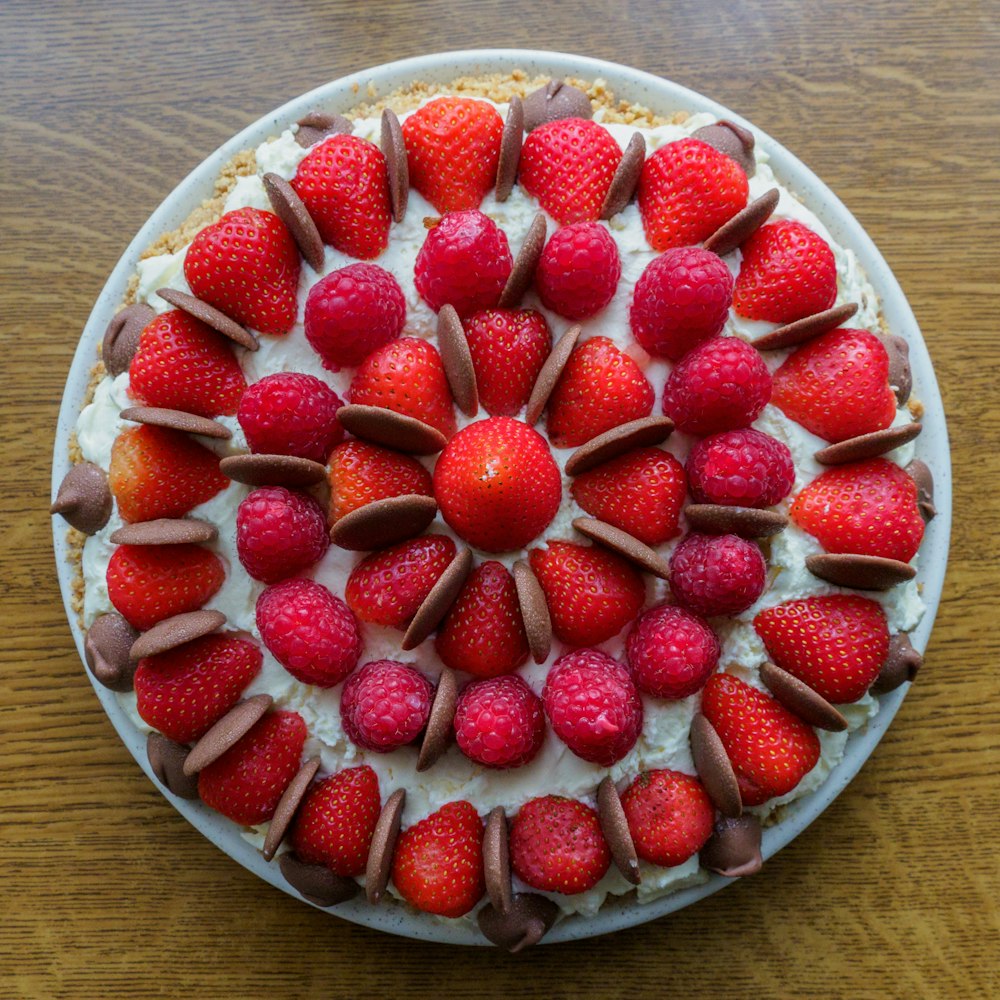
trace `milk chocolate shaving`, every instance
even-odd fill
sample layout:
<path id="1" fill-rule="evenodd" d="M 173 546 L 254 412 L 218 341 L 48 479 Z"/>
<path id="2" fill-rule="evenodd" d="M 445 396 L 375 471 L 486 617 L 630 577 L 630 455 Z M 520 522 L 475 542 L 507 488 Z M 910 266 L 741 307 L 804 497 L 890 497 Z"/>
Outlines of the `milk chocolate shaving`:
<path id="1" fill-rule="evenodd" d="M 523 101 L 524 128 L 528 132 L 548 122 L 570 118 L 592 119 L 593 110 L 588 96 L 580 89 L 558 79 L 549 81 L 545 86 L 534 91 L 526 96 Z"/>
<path id="2" fill-rule="evenodd" d="M 92 462 L 81 462 L 72 467 L 61 482 L 57 495 L 50 508 L 50 513 L 59 514 L 73 527 L 88 535 L 93 535 L 107 524 L 112 511 L 113 503 L 106 472 Z"/>
<path id="3" fill-rule="evenodd" d="M 816 452 L 814 457 L 821 465 L 836 465 L 854 462 L 882 455 L 916 438 L 922 432 L 922 424 L 918 422 L 911 422 L 856 436 L 828 446 Z"/>
<path id="4" fill-rule="evenodd" d="M 516 954 L 525 948 L 537 944 L 553 925 L 559 913 L 559 906 L 547 897 L 532 893 L 519 893 L 514 896 L 510 906 L 506 912 L 498 910 L 492 903 L 488 903 L 477 912 L 477 920 L 480 930 L 488 940 L 512 954 Z"/>
<path id="5" fill-rule="evenodd" d="M 535 662 L 541 664 L 548 658 L 551 649 L 552 635 L 551 619 L 543 591 L 527 560 L 518 560 L 513 567 L 513 575 L 521 614 L 529 647 Z"/>
<path id="6" fill-rule="evenodd" d="M 490 813 L 486 822 L 482 848 L 483 852 L 485 884 L 491 905 L 502 914 L 511 910 L 513 892 L 509 852 L 508 829 L 505 813 L 503 807 L 496 807 Z"/>
<path id="7" fill-rule="evenodd" d="M 777 701 L 808 724 L 814 727 L 834 732 L 841 732 L 847 729 L 848 723 L 842 714 L 826 699 L 802 681 L 770 662 L 765 662 L 760 669 L 760 677 Z"/>
<path id="8" fill-rule="evenodd" d="M 684 508 L 684 513 L 691 528 L 699 532 L 716 535 L 727 534 L 734 534 L 747 539 L 753 539 L 773 536 L 788 526 L 788 517 L 774 510 L 712 504 L 691 504 Z"/>
<path id="9" fill-rule="evenodd" d="M 217 528 L 208 522 L 193 518 L 168 519 L 163 518 L 144 522 L 124 525 L 113 532 L 110 537 L 111 543 L 121 545 L 162 545 L 199 544 L 214 541 L 218 535 Z"/>
<path id="10" fill-rule="evenodd" d="M 314 485 L 326 480 L 326 467 L 312 460 L 296 456 L 243 453 L 224 457 L 219 462 L 220 471 L 230 479 L 251 486 L 279 485 L 289 487 L 302 487 Z"/>
<path id="11" fill-rule="evenodd" d="M 910 393 L 913 389 L 913 373 L 910 369 L 910 346 L 903 338 L 891 333 L 881 338 L 886 352 L 889 356 L 889 384 L 896 395 L 896 406 L 903 406 L 910 397 Z"/>
<path id="12" fill-rule="evenodd" d="M 625 423 L 594 437 L 578 448 L 570 455 L 565 464 L 565 471 L 568 475 L 576 476 L 634 449 L 658 445 L 667 440 L 674 428 L 673 420 L 665 416 L 650 416 Z"/>
<path id="13" fill-rule="evenodd" d="M 404 415 L 383 407 L 354 404 L 346 404 L 337 411 L 337 417 L 344 429 L 360 439 L 416 455 L 430 455 L 442 450 L 447 442 L 445 435 L 437 429 L 415 418 Z"/>
<path id="14" fill-rule="evenodd" d="M 271 820 L 262 850 L 265 861 L 271 861 L 282 841 L 320 765 L 320 757 L 313 757 L 303 765 L 282 794 Z"/>
<path id="15" fill-rule="evenodd" d="M 643 570 L 663 579 L 669 579 L 669 563 L 650 547 L 626 532 L 605 522 L 589 517 L 581 517 L 573 520 L 572 525 L 581 534 L 620 555 Z"/>
<path id="16" fill-rule="evenodd" d="M 361 889 L 357 881 L 348 877 L 337 875 L 324 865 L 318 864 L 308 864 L 302 861 L 293 852 L 287 852 L 279 857 L 279 866 L 283 876 L 290 885 L 297 890 L 304 899 L 318 906 L 326 908 L 346 901 L 358 895 Z"/>
<path id="17" fill-rule="evenodd" d="M 631 138 L 615 171 L 601 209 L 600 218 L 607 220 L 622 211 L 627 205 L 635 192 L 644 163 L 646 151 L 645 139 L 637 131 Z"/>
<path id="18" fill-rule="evenodd" d="M 155 407 L 137 406 L 122 410 L 120 416 L 124 420 L 222 440 L 231 438 L 231 431 L 220 423 L 212 419 L 172 409 Z"/>
<path id="19" fill-rule="evenodd" d="M 272 172 L 263 174 L 262 182 L 274 212 L 282 221 L 290 233 L 303 257 L 312 269 L 317 272 L 322 272 L 324 261 L 324 249 L 323 242 L 316 225 L 301 199 L 287 180 Z"/>
<path id="20" fill-rule="evenodd" d="M 754 152 L 755 140 L 753 134 L 747 129 L 728 120 L 721 120 L 715 124 L 701 127 L 692 133 L 692 137 L 704 142 L 728 156 L 740 165 L 748 177 L 753 177 L 756 168 Z"/>
<path id="21" fill-rule="evenodd" d="M 531 427 L 538 421 L 572 353 L 581 332 L 580 325 L 574 325 L 565 332 L 553 348 L 540 370 L 528 401 L 525 419 Z"/>
<path id="22" fill-rule="evenodd" d="M 513 95 L 510 101 L 507 115 L 502 132 L 495 189 L 495 197 L 498 202 L 505 202 L 511 193 L 516 177 L 522 147 L 524 118 L 523 105 L 519 96 Z"/>
<path id="23" fill-rule="evenodd" d="M 502 308 L 518 308 L 524 295 L 533 282 L 536 269 L 545 244 L 547 232 L 547 225 L 544 214 L 539 212 L 534 217 L 526 233 L 513 264 L 512 269 L 498 301 L 498 306 Z"/>
<path id="24" fill-rule="evenodd" d="M 393 219 L 398 223 L 403 221 L 408 201 L 409 182 L 407 152 L 399 119 L 393 110 L 386 108 L 382 111 L 380 144 L 382 152 L 386 159 Z"/>
<path id="25" fill-rule="evenodd" d="M 799 345 L 839 327 L 857 312 L 858 306 L 854 303 L 847 303 L 780 326 L 751 342 L 757 350 L 775 350 Z"/>
<path id="26" fill-rule="evenodd" d="M 173 616 L 158 623 L 141 635 L 132 645 L 130 651 L 130 658 L 134 661 L 162 653 L 214 632 L 225 624 L 225 615 L 216 610 L 199 610 Z"/>
<path id="27" fill-rule="evenodd" d="M 915 459 L 906 466 L 905 471 L 915 483 L 917 488 L 917 502 L 918 508 L 925 522 L 929 522 L 937 513 L 934 503 L 934 484 L 933 475 L 926 463 L 919 459 Z"/>
<path id="28" fill-rule="evenodd" d="M 760 850 L 761 838 L 760 820 L 754 814 L 745 814 L 737 818 L 724 817 L 717 822 L 712 835 L 700 853 L 701 864 L 712 871 L 729 878 L 745 877 L 756 873 L 761 869 L 763 862 Z"/>
<path id="29" fill-rule="evenodd" d="M 457 597 L 472 567 L 472 552 L 464 546 L 457 554 L 435 583 L 417 610 L 404 635 L 401 644 L 403 650 L 412 650 L 427 638 L 444 618 Z"/>
<path id="30" fill-rule="evenodd" d="M 196 774 L 217 760 L 237 743 L 259 722 L 272 706 L 273 700 L 270 695 L 260 694 L 238 702 L 196 742 L 184 763 L 184 773 L 188 775 Z"/>
<path id="31" fill-rule="evenodd" d="M 192 316 L 233 342 L 251 351 L 258 351 L 259 343 L 255 336 L 225 313 L 190 294 L 169 288 L 160 288 L 156 294 L 165 301 Z"/>
<path id="32" fill-rule="evenodd" d="M 402 811 L 405 801 L 405 789 L 400 788 L 390 795 L 381 811 L 373 834 L 366 866 L 365 893 L 369 903 L 375 906 L 379 903 L 387 887 L 391 870 L 394 851 L 400 828 Z"/>
<path id="33" fill-rule="evenodd" d="M 637 855 L 632 837 L 618 791 L 612 778 L 608 775 L 600 783 L 597 792 L 598 815 L 602 832 L 607 843 L 616 866 L 625 879 L 633 885 L 639 885 L 641 881 Z"/>
<path id="34" fill-rule="evenodd" d="M 136 663 L 130 659 L 130 651 L 139 634 L 118 612 L 113 611 L 99 616 L 87 631 L 84 643 L 85 660 L 95 679 L 105 687 L 115 691 L 124 692 L 132 690 Z"/>
<path id="35" fill-rule="evenodd" d="M 439 678 L 419 753 L 416 770 L 422 772 L 431 767 L 447 749 L 451 736 L 458 691 L 456 675 L 450 669 L 444 668 Z"/>
<path id="36" fill-rule="evenodd" d="M 328 113 L 320 110 L 314 110 L 309 112 L 297 122 L 299 127 L 295 135 L 296 141 L 300 146 L 307 148 L 334 134 L 350 133 L 354 130 L 351 121 L 341 115 Z"/>
<path id="37" fill-rule="evenodd" d="M 806 568 L 812 575 L 838 586 L 861 590 L 886 591 L 898 584 L 912 579 L 916 572 L 912 565 L 893 559 L 867 555 L 822 553 L 810 556 L 805 559 Z"/>
<path id="38" fill-rule="evenodd" d="M 184 773 L 183 766 L 189 752 L 187 747 L 168 738 L 157 732 L 152 732 L 147 736 L 146 751 L 150 766 L 159 782 L 173 794 L 181 798 L 194 800 L 199 797 L 197 776 L 190 776 Z"/>
<path id="39" fill-rule="evenodd" d="M 102 342 L 101 355 L 106 369 L 111 376 L 116 376 L 128 370 L 132 360 L 138 349 L 142 331 L 156 316 L 155 309 L 144 303 L 133 303 L 116 313 L 107 326 Z"/>
<path id="40" fill-rule="evenodd" d="M 871 691 L 880 694 L 888 693 L 906 682 L 913 682 L 923 663 L 922 655 L 912 646 L 908 634 L 901 634 L 890 636 L 888 654 L 879 674 L 871 687 Z"/>
<path id="41" fill-rule="evenodd" d="M 692 754 L 698 775 L 715 806 L 724 816 L 737 817 L 742 814 L 742 802 L 737 780 L 731 761 L 715 729 L 706 717 L 699 713 L 692 720 L 690 735 Z"/>
<path id="42" fill-rule="evenodd" d="M 342 548 L 354 551 L 366 551 L 381 548 L 414 537 L 424 531 L 434 519 L 437 511 L 435 498 L 417 494 L 408 494 L 374 501 L 350 512 L 336 521 L 330 531 L 332 541 Z"/>
<path id="43" fill-rule="evenodd" d="M 462 323 L 454 307 L 445 303 L 438 315 L 437 332 L 438 346 L 446 376 L 454 398 L 460 410 L 469 417 L 475 416 L 479 406 L 479 401 L 476 375 L 468 342 Z"/>
<path id="44" fill-rule="evenodd" d="M 703 244 L 704 249 L 720 256 L 727 254 L 741 246 L 747 240 L 764 224 L 774 211 L 779 201 L 779 192 L 775 187 L 749 204 L 712 234 Z"/>

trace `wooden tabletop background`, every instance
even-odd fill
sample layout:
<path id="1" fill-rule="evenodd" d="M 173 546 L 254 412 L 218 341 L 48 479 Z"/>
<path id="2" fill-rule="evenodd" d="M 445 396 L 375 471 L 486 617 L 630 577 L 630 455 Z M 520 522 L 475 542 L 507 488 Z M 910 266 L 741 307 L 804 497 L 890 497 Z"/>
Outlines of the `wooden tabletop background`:
<path id="1" fill-rule="evenodd" d="M 0 733 L 0 997 L 367 997 L 535 995 L 549 997 L 994 997 L 1000 994 L 1000 767 L 998 547 L 1000 424 L 997 389 L 1000 193 L 1000 13 L 995 0 L 810 2 L 487 2 L 138 2 L 134 0 L 6 0 L 0 7 L 0 283 L 2 499 Z M 93 302 L 126 243 L 166 193 L 221 141 L 289 98 L 346 72 L 420 52 L 488 45 L 546 47 L 623 61 L 686 84 L 738 110 L 788 146 L 829 183 L 873 236 L 910 299 L 934 358 L 949 418 L 956 484 L 954 540 L 945 595 L 923 672 L 872 760 L 834 806 L 757 876 L 671 917 L 602 939 L 542 948 L 516 959 L 483 949 L 454 949 L 386 937 L 307 907 L 250 876 L 189 827 L 136 767 L 98 706 L 71 639 L 56 585 L 47 508 L 53 427 L 71 354 Z"/>

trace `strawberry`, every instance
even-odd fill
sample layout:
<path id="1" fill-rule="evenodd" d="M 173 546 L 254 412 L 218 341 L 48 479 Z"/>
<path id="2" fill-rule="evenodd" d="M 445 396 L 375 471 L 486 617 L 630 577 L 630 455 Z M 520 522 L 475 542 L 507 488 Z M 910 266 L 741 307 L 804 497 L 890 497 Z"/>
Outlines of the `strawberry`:
<path id="1" fill-rule="evenodd" d="M 783 795 L 792 790 L 819 760 L 820 742 L 814 730 L 767 694 L 728 674 L 718 673 L 710 677 L 702 693 L 701 711 L 717 732 L 735 771 L 744 806 L 760 805 L 770 798 Z"/>
<path id="2" fill-rule="evenodd" d="M 480 678 L 489 678 L 511 673 L 526 662 L 529 650 L 513 577 L 502 564 L 496 561 L 486 561 L 471 573 L 440 627 L 435 640 L 436 651 L 444 663 L 453 669 L 462 670 Z"/>
<path id="3" fill-rule="evenodd" d="M 551 443 L 558 448 L 575 447 L 623 423 L 648 416 L 652 410 L 654 399 L 653 388 L 635 361 L 617 348 L 610 339 L 598 335 L 574 349 L 548 402 L 547 429 Z"/>
<path id="4" fill-rule="evenodd" d="M 316 145 L 301 162 L 291 184 L 312 217 L 323 240 L 342 253 L 365 260 L 376 258 L 387 248 L 391 214 L 387 165 L 383 153 L 370 141 L 348 134 L 337 134 Z"/>
<path id="5" fill-rule="evenodd" d="M 236 703 L 244 689 L 260 673 L 263 657 L 258 645 L 230 635 L 210 634 L 163 653 L 143 659 L 139 662 L 134 679 L 138 713 L 145 722 L 171 739 L 181 743 L 189 743 L 198 739 Z"/>
<path id="6" fill-rule="evenodd" d="M 142 330 L 138 351 L 132 359 L 129 371 L 129 394 L 144 405 L 174 409 L 207 417 L 235 414 L 247 384 L 237 359 L 223 337 L 186 312 L 172 310 L 158 316 Z"/>
<path id="7" fill-rule="evenodd" d="M 636 449 L 602 464 L 575 477 L 570 488 L 573 498 L 584 511 L 627 532 L 651 547 L 659 545 L 679 534 L 679 519 L 686 489 L 686 480 L 683 466 L 673 455 L 659 448 L 648 447 Z"/>
<path id="8" fill-rule="evenodd" d="M 622 156 L 622 151 L 606 128 L 594 121 L 576 118 L 568 118 L 546 123 L 532 130 L 524 140 L 519 165 L 519 184 L 529 194 L 536 198 L 543 209 L 562 225 L 598 220 L 611 182 Z"/>
<path id="9" fill-rule="evenodd" d="M 406 336 L 396 340 L 373 352 L 357 370 L 349 388 L 349 402 L 362 405 L 380 406 L 422 421 L 438 429 L 447 437 L 454 435 L 456 427 L 452 395 L 440 356 L 435 348 L 425 340 Z"/>
<path id="10" fill-rule="evenodd" d="M 645 587 L 642 577 L 624 558 L 608 550 L 595 546 L 589 547 L 552 539 L 545 550 L 535 549 L 529 553 L 530 564 L 543 590 L 552 621 L 553 633 L 564 642 L 574 647 L 596 646 L 615 635 L 636 617 L 645 599 Z"/>
<path id="11" fill-rule="evenodd" d="M 335 448 L 329 456 L 330 520 L 331 525 L 350 512 L 377 500 L 410 494 L 433 496 L 431 476 L 425 467 L 414 458 L 392 450 L 357 440 L 348 440 Z"/>
<path id="12" fill-rule="evenodd" d="M 825 472 L 802 490 L 794 500 L 789 515 L 797 525 L 814 536 L 828 552 L 877 556 L 908 562 L 915 555 L 923 536 L 925 526 L 917 505 L 917 488 L 913 479 L 897 465 L 883 458 L 875 458 L 836 467 Z"/>
<path id="13" fill-rule="evenodd" d="M 827 441 L 836 442 L 886 428 L 892 423 L 896 413 L 896 397 L 889 383 L 889 358 L 885 347 L 878 337 L 868 331 L 853 329 L 835 329 L 813 340 L 794 351 L 774 373 L 771 401 L 791 419 Z"/>
<path id="14" fill-rule="evenodd" d="M 175 615 L 200 609 L 220 588 L 225 578 L 225 569 L 219 557 L 209 550 L 193 543 L 164 546 L 121 545 L 115 549 L 108 564 L 106 579 L 109 598 L 112 604 L 134 628 L 144 632 L 160 621 Z"/>
<path id="15" fill-rule="evenodd" d="M 447 917 L 459 917 L 469 912 L 485 893 L 482 844 L 484 826 L 473 805 L 466 801 L 449 802 L 424 819 L 401 832 L 396 844 L 392 865 L 392 881 L 404 899 L 419 910 Z"/>
<path id="16" fill-rule="evenodd" d="M 784 220 L 762 226 L 741 246 L 742 260 L 735 286 L 733 305 L 736 313 L 749 319 L 788 323 L 831 308 L 836 298 L 837 284 L 836 262 L 832 251 L 823 238 L 799 222 Z"/>
<path id="17" fill-rule="evenodd" d="M 775 664 L 802 681 L 833 703 L 853 702 L 861 698 L 875 680 L 888 654 L 889 637 L 885 613 L 877 602 L 857 595 L 838 594 L 794 600 L 762 611 L 755 618 L 753 624 Z"/>
<path id="18" fill-rule="evenodd" d="M 504 123 L 495 108 L 485 101 L 458 97 L 442 97 L 432 100 L 407 117 L 402 126 L 410 184 L 441 213 L 476 208 L 495 183 Z"/>
<path id="19" fill-rule="evenodd" d="M 235 822 L 245 826 L 258 825 L 271 819 L 283 793 L 299 769 L 301 756 L 308 733 L 305 723 L 297 712 L 273 711 L 263 717 L 227 751 L 200 772 L 198 780 L 198 796 L 208 805 Z"/>
<path id="20" fill-rule="evenodd" d="M 229 485 L 230 480 L 218 470 L 218 456 L 182 432 L 148 425 L 141 425 L 124 429 L 115 440 L 112 450 L 109 473 L 109 485 L 116 500 L 119 514 L 126 523 L 163 518 L 179 518 L 200 504 L 205 503 Z"/>
<path id="21" fill-rule="evenodd" d="M 266 334 L 282 335 L 288 333 L 295 321 L 298 308 L 297 293 L 301 262 L 296 244 L 281 220 L 274 213 L 251 208 L 245 208 L 226 213 L 216 222 L 202 229 L 193 240 L 184 258 L 184 275 L 194 295 L 245 325 Z"/>
<path id="22" fill-rule="evenodd" d="M 734 160 L 698 139 L 686 138 L 662 146 L 645 160 L 637 188 L 637 199 L 647 240 L 654 250 L 661 251 L 702 242 L 747 205 L 749 187 L 746 173 Z"/>

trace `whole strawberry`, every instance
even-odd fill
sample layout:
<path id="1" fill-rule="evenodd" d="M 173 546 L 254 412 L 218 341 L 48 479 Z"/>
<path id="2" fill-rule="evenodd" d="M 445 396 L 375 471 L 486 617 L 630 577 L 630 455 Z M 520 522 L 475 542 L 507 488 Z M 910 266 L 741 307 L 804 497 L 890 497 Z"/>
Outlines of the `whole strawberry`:
<path id="1" fill-rule="evenodd" d="M 691 533 L 677 546 L 670 558 L 670 579 L 671 589 L 678 604 L 691 611 L 707 617 L 738 614 L 753 605 L 762 594 L 766 584 L 766 564 L 758 546 L 752 542 L 735 535 L 706 535 Z"/>
<path id="2" fill-rule="evenodd" d="M 329 546 L 324 510 L 312 496 L 280 487 L 263 487 L 252 492 L 239 504 L 236 517 L 236 538 L 238 558 L 250 576 L 265 583 L 274 583 L 298 573 L 319 561 Z"/>
<path id="3" fill-rule="evenodd" d="M 654 865 L 672 867 L 682 864 L 699 852 L 712 834 L 715 812 L 710 798 L 698 778 L 677 771 L 662 769 L 641 772 L 620 797 L 638 857 Z"/>
<path id="4" fill-rule="evenodd" d="M 386 753 L 413 742 L 426 726 L 433 696 L 433 688 L 429 681 L 411 665 L 389 660 L 377 660 L 365 664 L 348 678 L 343 687 L 340 704 L 341 720 L 347 735 L 358 747 L 380 753 Z"/>
<path id="5" fill-rule="evenodd" d="M 358 440 L 351 439 L 337 446 L 330 455 L 328 478 L 331 492 L 330 517 L 331 524 L 352 511 L 377 500 L 411 494 L 433 496 L 431 475 L 422 464 L 410 456 Z"/>
<path id="6" fill-rule="evenodd" d="M 637 619 L 629 633 L 626 646 L 628 665 L 639 690 L 656 697 L 674 700 L 685 698 L 699 691 L 717 667 L 720 654 L 719 640 L 707 622 L 699 616 L 676 606 L 660 605 L 647 611 Z"/>
<path id="7" fill-rule="evenodd" d="M 519 676 L 502 676 L 472 682 L 462 690 L 457 701 L 454 723 L 457 744 L 462 753 L 471 760 L 486 767 L 504 769 L 520 767 L 530 762 L 542 746 L 545 736 L 545 717 L 541 700 Z"/>
<path id="8" fill-rule="evenodd" d="M 700 441 L 691 449 L 685 467 L 692 496 L 695 502 L 733 506 L 758 507 L 773 506 L 786 497 L 794 486 L 795 470 L 790 450 L 784 443 L 753 428 L 743 428 L 715 434 Z"/>
<path id="9" fill-rule="evenodd" d="M 559 229 L 548 241 L 539 260 L 535 275 L 535 284 L 543 305 L 567 319 L 580 320 L 594 316 L 608 305 L 615 294 L 621 274 L 621 262 L 617 246 L 609 230 L 596 222 L 580 222 Z"/>

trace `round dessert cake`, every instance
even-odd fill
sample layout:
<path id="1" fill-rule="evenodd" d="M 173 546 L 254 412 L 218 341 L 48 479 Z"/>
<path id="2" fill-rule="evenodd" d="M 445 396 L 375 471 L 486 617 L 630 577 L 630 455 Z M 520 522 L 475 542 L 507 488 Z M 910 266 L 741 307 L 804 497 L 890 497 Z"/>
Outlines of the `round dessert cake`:
<path id="1" fill-rule="evenodd" d="M 58 491 L 52 508 L 73 527 L 56 535 L 75 576 L 67 590 L 91 673 L 145 741 L 146 766 L 173 799 L 191 799 L 221 840 L 258 850 L 272 880 L 333 913 L 398 912 L 423 935 L 522 949 L 573 922 L 577 935 L 607 930 L 608 909 L 630 914 L 616 926 L 660 914 L 665 898 L 758 871 L 767 834 L 801 829 L 801 801 L 832 790 L 854 735 L 883 729 L 922 658 L 908 637 L 929 614 L 916 557 L 934 508 L 933 474 L 920 451 L 924 402 L 937 404 L 936 388 L 910 376 L 909 347 L 922 347 L 916 328 L 894 329 L 857 253 L 772 165 L 766 140 L 746 125 L 692 104 L 651 109 L 611 90 L 597 63 L 579 59 L 580 70 L 547 75 L 512 69 L 366 94 L 329 87 L 308 111 L 270 117 L 267 138 L 227 154 L 209 200 L 126 255 L 127 285 L 109 283 L 99 361 L 85 333 L 86 405 L 67 391 L 74 427 L 57 442 Z"/>

